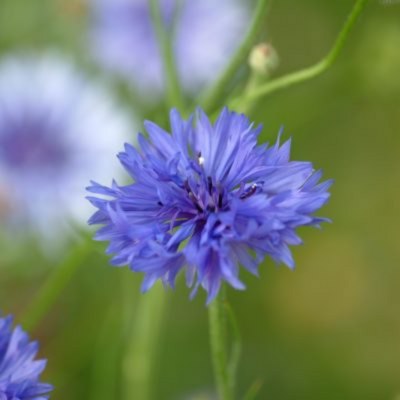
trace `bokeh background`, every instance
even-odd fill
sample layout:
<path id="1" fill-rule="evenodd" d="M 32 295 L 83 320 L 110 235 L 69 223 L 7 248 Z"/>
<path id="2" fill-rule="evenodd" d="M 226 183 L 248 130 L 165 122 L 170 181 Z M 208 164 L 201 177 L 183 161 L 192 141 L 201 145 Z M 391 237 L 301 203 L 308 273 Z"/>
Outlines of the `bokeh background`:
<path id="1" fill-rule="evenodd" d="M 325 224 L 322 231 L 304 230 L 305 246 L 294 249 L 297 268 L 294 272 L 267 261 L 260 269 L 260 279 L 243 275 L 248 288 L 245 292 L 228 292 L 242 332 L 243 353 L 238 376 L 238 391 L 241 395 L 255 382 L 263 383 L 257 399 L 270 400 L 322 399 L 327 400 L 398 400 L 400 395 L 400 259 L 398 227 L 400 220 L 400 3 L 371 1 L 351 36 L 337 64 L 324 76 L 274 95 L 258 103 L 250 118 L 265 125 L 262 140 L 273 140 L 283 124 L 286 137 L 293 136 L 293 159 L 312 161 L 335 181 L 331 200 L 321 213 L 333 220 L 333 224 Z M 79 270 L 50 312 L 32 335 L 41 341 L 41 356 L 50 359 L 44 378 L 56 385 L 55 400 L 81 399 L 104 400 L 125 398 L 141 400 L 141 394 L 126 395 L 121 388 L 132 370 L 126 362 L 127 348 L 138 352 L 133 368 L 145 368 L 150 359 L 140 352 L 141 344 L 133 343 L 134 324 L 149 323 L 138 318 L 139 305 L 163 296 L 163 321 L 150 329 L 158 345 L 152 346 L 153 376 L 150 398 L 164 400 L 189 399 L 197 393 L 212 393 L 213 379 L 209 350 L 207 316 L 204 293 L 189 302 L 188 291 L 181 279 L 176 290 L 163 294 L 157 289 L 143 297 L 139 295 L 140 276 L 123 269 L 108 267 L 103 244 L 95 243 L 90 254 L 83 255 Z M 0 0 L 0 55 L 19 49 L 57 48 L 65 52 L 90 74 L 98 75 L 87 58 L 85 40 L 87 19 L 85 3 L 80 0 Z M 272 3 L 266 23 L 268 38 L 280 54 L 280 66 L 276 75 L 310 65 L 320 59 L 330 47 L 354 1 L 283 0 Z M 55 257 L 44 256 L 39 249 L 28 243 L 11 252 L 3 239 L 0 243 L 0 307 L 3 313 L 15 313 L 17 322 L 47 277 L 68 256 L 68 249 Z M 132 103 L 127 89 L 118 81 L 114 87 L 116 96 L 129 108 Z"/>

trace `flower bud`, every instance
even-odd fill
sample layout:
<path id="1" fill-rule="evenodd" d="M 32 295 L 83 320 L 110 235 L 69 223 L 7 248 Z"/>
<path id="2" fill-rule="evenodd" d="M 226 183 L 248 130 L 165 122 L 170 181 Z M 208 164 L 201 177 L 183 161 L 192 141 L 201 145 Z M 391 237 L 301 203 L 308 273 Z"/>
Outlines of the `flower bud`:
<path id="1" fill-rule="evenodd" d="M 264 75 L 270 75 L 277 67 L 279 63 L 278 55 L 276 51 L 271 44 L 267 43 L 260 43 L 253 47 L 248 60 L 250 66 L 253 71 L 259 74 Z"/>

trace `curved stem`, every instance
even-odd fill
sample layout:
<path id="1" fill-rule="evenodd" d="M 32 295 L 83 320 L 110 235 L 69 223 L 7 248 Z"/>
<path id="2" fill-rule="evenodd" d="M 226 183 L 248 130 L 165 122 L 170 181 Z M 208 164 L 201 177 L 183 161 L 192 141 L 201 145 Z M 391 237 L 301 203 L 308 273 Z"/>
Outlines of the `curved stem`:
<path id="1" fill-rule="evenodd" d="M 346 21 L 333 46 L 327 56 L 315 65 L 273 80 L 242 96 L 234 99 L 230 102 L 230 107 L 239 107 L 249 101 L 253 101 L 277 91 L 313 78 L 323 73 L 331 67 L 338 57 L 348 37 L 350 32 L 359 16 L 364 8 L 368 0 L 358 0 L 354 6 Z"/>
<path id="2" fill-rule="evenodd" d="M 149 0 L 150 8 L 153 24 L 160 48 L 164 64 L 164 68 L 166 75 L 165 79 L 167 94 L 167 99 L 170 107 L 176 107 L 184 112 L 184 102 L 182 98 L 180 85 L 176 68 L 175 61 L 171 39 L 171 35 L 167 30 L 163 18 L 161 7 L 158 0 Z"/>
<path id="3" fill-rule="evenodd" d="M 200 98 L 199 102 L 203 107 L 206 112 L 212 112 L 219 104 L 224 96 L 227 86 L 238 70 L 242 66 L 243 62 L 248 56 L 260 30 L 268 7 L 268 0 L 259 0 L 255 11 L 251 26 L 246 36 L 241 45 L 233 57 L 226 69 L 219 78 L 214 86 Z"/>
<path id="4" fill-rule="evenodd" d="M 87 240 L 73 248 L 60 265 L 54 267 L 54 271 L 52 273 L 43 285 L 36 296 L 26 309 L 22 324 L 28 331 L 32 331 L 47 313 L 51 308 L 60 294 L 65 288 L 71 280 L 77 270 L 91 250 L 91 241 Z"/>
<path id="5" fill-rule="evenodd" d="M 228 367 L 228 363 L 226 339 L 226 320 L 223 293 L 221 292 L 211 303 L 209 307 L 209 324 L 211 348 L 214 371 L 218 394 L 218 400 L 233 400 L 233 396 L 232 385 L 230 381 L 230 375 Z"/>

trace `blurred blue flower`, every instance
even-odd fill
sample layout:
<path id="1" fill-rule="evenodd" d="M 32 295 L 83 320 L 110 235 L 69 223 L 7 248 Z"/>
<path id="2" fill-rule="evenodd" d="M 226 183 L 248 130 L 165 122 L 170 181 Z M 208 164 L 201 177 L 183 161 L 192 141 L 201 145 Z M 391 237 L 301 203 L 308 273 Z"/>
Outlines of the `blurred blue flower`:
<path id="1" fill-rule="evenodd" d="M 18 228 L 14 232 L 40 232 L 53 242 L 62 236 L 63 228 L 70 227 L 69 219 L 84 223 L 90 214 L 90 210 L 83 198 L 87 181 L 95 175 L 100 179 L 111 179 L 117 171 L 118 163 L 109 162 L 123 139 L 127 140 L 132 125 L 125 114 L 113 103 L 111 94 L 104 88 L 88 82 L 86 77 L 60 56 L 51 52 L 42 56 L 22 54 L 7 57 L 0 60 L 0 220 L 3 226 Z"/>
<path id="2" fill-rule="evenodd" d="M 173 37 L 173 47 L 175 54 L 176 64 L 182 85 L 186 91 L 192 93 L 214 80 L 222 70 L 241 41 L 248 25 L 250 13 L 247 2 L 240 0 L 159 0 L 166 28 L 170 31 Z M 105 67 L 131 82 L 141 95 L 152 100 L 158 98 L 164 89 L 164 78 L 163 64 L 151 19 L 149 0 L 90 0 L 92 19 L 90 38 L 90 44 L 95 58 Z"/>
<path id="3" fill-rule="evenodd" d="M 0 400 L 44 400 L 49 398 L 48 394 L 53 388 L 50 384 L 39 383 L 39 378 L 46 365 L 46 360 L 34 360 L 38 350 L 38 342 L 29 342 L 29 336 L 18 326 L 12 330 L 12 317 L 0 318 Z"/>
<path id="4" fill-rule="evenodd" d="M 134 180 L 133 184 L 121 187 L 114 182 L 111 188 L 94 183 L 88 190 L 99 195 L 111 196 L 112 200 L 96 197 L 88 198 L 98 210 L 90 219 L 89 224 L 103 224 L 94 238 L 111 242 L 107 252 L 116 254 L 111 263 L 117 266 L 129 265 L 132 270 L 146 273 L 142 288 L 145 292 L 159 279 L 173 287 L 176 276 L 181 269 L 186 269 L 187 285 L 194 286 L 193 295 L 200 285 L 208 292 L 208 303 L 216 296 L 223 280 L 237 289 L 245 289 L 244 284 L 239 279 L 239 264 L 257 276 L 259 264 L 267 254 L 277 263 L 284 263 L 293 269 L 294 263 L 289 246 L 301 244 L 301 240 L 295 232 L 298 227 L 307 225 L 316 226 L 327 219 L 312 216 L 328 200 L 331 181 L 319 183 L 322 173 L 313 171 L 312 163 L 289 161 L 290 140 L 280 146 L 279 141 L 273 146 L 257 145 L 257 139 L 262 127 L 255 128 L 245 116 L 224 109 L 215 124 L 211 124 L 207 116 L 199 109 L 195 125 L 192 117 L 185 122 L 175 109 L 170 114 L 172 136 L 152 122 L 144 122 L 150 139 L 139 134 L 140 151 L 127 144 L 123 153 L 119 154 L 120 161 Z"/>

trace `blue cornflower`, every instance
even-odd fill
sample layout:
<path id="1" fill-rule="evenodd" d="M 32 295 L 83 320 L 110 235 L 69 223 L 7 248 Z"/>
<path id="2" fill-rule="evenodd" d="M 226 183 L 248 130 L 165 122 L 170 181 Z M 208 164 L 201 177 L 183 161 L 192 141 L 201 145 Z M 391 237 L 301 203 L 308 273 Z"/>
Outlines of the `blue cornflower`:
<path id="1" fill-rule="evenodd" d="M 160 0 L 159 2 L 166 29 L 171 32 L 175 61 L 182 87 L 189 93 L 195 93 L 205 85 L 213 81 L 224 68 L 244 36 L 250 17 L 250 8 L 247 1 L 239 0 Z M 162 58 L 151 18 L 149 0 L 90 0 L 91 23 L 90 28 L 90 47 L 95 58 L 104 67 L 130 82 L 135 89 L 139 91 L 142 99 L 157 100 L 164 90 L 165 80 Z"/>
<path id="2" fill-rule="evenodd" d="M 70 220 L 84 224 L 90 214 L 90 208 L 83 198 L 85 183 L 96 174 L 101 179 L 111 179 L 118 170 L 118 163 L 110 162 L 122 140 L 127 140 L 132 129 L 130 119 L 113 100 L 112 94 L 106 88 L 91 81 L 70 62 L 58 53 L 50 51 L 40 55 L 21 53 L 6 56 L 0 59 L 0 225 L 13 229 L 13 233 L 23 234 L 27 232 L 41 233 L 46 249 L 51 249 L 71 227 Z"/>
<path id="3" fill-rule="evenodd" d="M 12 330 L 13 321 L 11 316 L 4 318 L 0 318 L 0 400 L 45 400 L 49 398 L 48 394 L 53 388 L 50 384 L 39 383 L 39 378 L 46 365 L 46 360 L 34 360 L 38 350 L 38 343 L 29 341 L 28 335 L 18 326 Z"/>
<path id="4" fill-rule="evenodd" d="M 95 236 L 97 240 L 111 241 L 107 252 L 116 254 L 110 263 L 117 266 L 129 265 L 131 270 L 146 273 L 142 288 L 145 292 L 159 279 L 173 287 L 177 275 L 182 269 L 186 270 L 187 285 L 194 286 L 193 294 L 200 285 L 208 292 L 208 303 L 216 296 L 223 281 L 238 289 L 245 289 L 244 284 L 239 279 L 239 265 L 257 276 L 259 264 L 267 254 L 277 263 L 284 263 L 293 269 L 294 263 L 289 246 L 301 244 L 301 240 L 295 232 L 298 227 L 307 225 L 316 226 L 327 219 L 312 216 L 328 199 L 331 181 L 320 183 L 321 171 L 315 172 L 310 162 L 289 161 L 291 141 L 271 146 L 256 144 L 261 127 L 255 128 L 245 116 L 224 109 L 214 125 L 200 109 L 194 125 L 192 117 L 185 122 L 175 109 L 170 116 L 172 135 L 151 122 L 144 122 L 150 138 L 139 135 L 139 151 L 126 143 L 124 152 L 119 154 L 119 159 L 135 182 L 121 187 L 115 181 L 110 189 L 95 183 L 88 189 L 95 194 L 110 196 L 112 200 L 96 197 L 88 198 L 98 210 L 90 219 L 89 224 L 103 224 Z"/>

